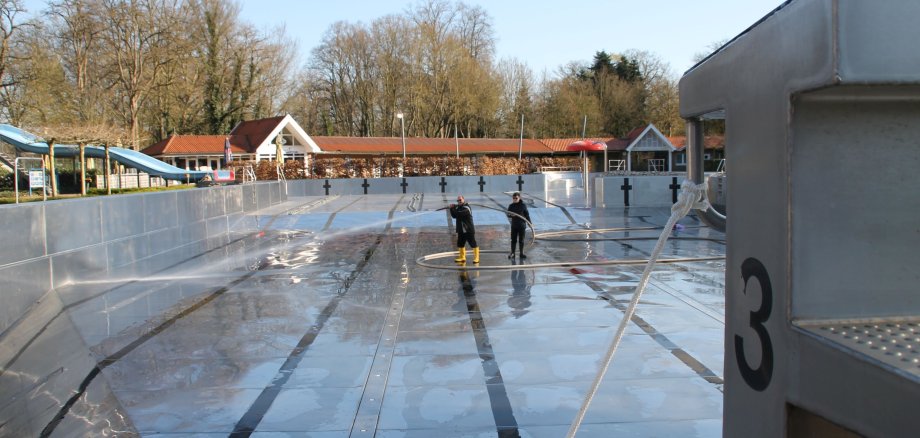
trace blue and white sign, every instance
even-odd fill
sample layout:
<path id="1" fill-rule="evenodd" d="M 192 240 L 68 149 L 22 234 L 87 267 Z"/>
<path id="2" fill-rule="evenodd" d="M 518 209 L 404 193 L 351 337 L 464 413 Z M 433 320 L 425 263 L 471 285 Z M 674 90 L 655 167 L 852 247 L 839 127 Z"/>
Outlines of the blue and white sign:
<path id="1" fill-rule="evenodd" d="M 45 184 L 45 177 L 44 170 L 40 169 L 30 169 L 29 172 L 29 188 L 44 188 Z"/>

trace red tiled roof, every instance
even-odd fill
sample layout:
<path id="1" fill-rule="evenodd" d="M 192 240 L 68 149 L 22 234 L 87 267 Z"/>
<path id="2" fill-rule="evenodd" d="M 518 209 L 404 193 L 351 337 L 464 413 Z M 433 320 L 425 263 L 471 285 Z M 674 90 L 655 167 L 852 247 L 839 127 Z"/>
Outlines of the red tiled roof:
<path id="1" fill-rule="evenodd" d="M 625 144 L 623 144 L 622 148 L 618 148 L 619 144 L 619 139 L 593 137 L 595 138 L 574 138 L 552 139 L 543 139 L 540 141 L 555 152 L 567 152 L 567 146 L 575 142 L 584 140 L 588 141 L 601 142 L 607 144 L 608 150 L 621 150 L 625 149 Z"/>
<path id="2" fill-rule="evenodd" d="M 635 128 L 629 132 L 626 136 L 621 139 L 625 140 L 627 146 L 634 141 L 641 135 L 643 131 L 648 128 L 649 124 L 647 124 L 640 127 Z M 625 151 L 625 146 L 624 149 Z"/>
<path id="3" fill-rule="evenodd" d="M 223 154 L 224 142 L 226 135 L 174 135 L 140 151 L 152 156 L 171 155 L 210 154 Z M 286 116 L 279 116 L 269 118 L 240 122 L 229 135 L 232 152 L 236 154 L 241 153 L 255 153 L 256 149 L 281 122 Z"/>
<path id="4" fill-rule="evenodd" d="M 356 137 L 316 136 L 312 138 L 323 152 L 331 152 L 361 154 L 402 154 L 402 139 L 398 137 Z M 519 139 L 480 139 L 460 138 L 459 143 L 460 154 L 479 153 L 518 153 L 520 146 L 523 153 L 550 153 L 553 151 L 539 140 L 525 139 L 522 145 Z M 452 154 L 457 152 L 457 140 L 450 138 L 413 138 L 405 138 L 407 154 Z"/>
<path id="5" fill-rule="evenodd" d="M 243 138 L 251 145 L 260 145 L 268 136 L 280 123 L 286 116 L 279 116 L 275 117 L 240 122 L 231 132 L 231 136 L 238 136 Z"/>
<path id="6" fill-rule="evenodd" d="M 720 135 L 704 136 L 704 149 L 724 149 L 724 136 Z M 676 149 L 681 150 L 685 148 L 687 143 L 687 138 L 684 136 L 674 136 L 667 139 L 674 145 Z"/>
<path id="7" fill-rule="evenodd" d="M 398 137 L 357 137 L 320 136 L 312 138 L 323 152 L 353 154 L 402 154 L 402 139 Z M 225 135 L 175 135 L 142 150 L 143 153 L 154 156 L 173 155 L 222 154 Z M 235 127 L 230 136 L 231 148 L 234 154 L 254 153 L 256 149 L 281 122 L 286 116 L 268 118 L 242 122 Z M 518 152 L 520 139 L 465 139 L 459 139 L 461 153 L 513 154 Z M 452 138 L 413 138 L 405 138 L 407 154 L 451 154 L 456 152 L 456 140 Z M 582 138 L 563 138 L 561 139 L 523 140 L 522 152 L 530 154 L 540 154 L 566 151 L 566 147 Z M 606 143 L 608 151 L 622 151 L 648 128 L 648 123 L 631 131 L 623 138 L 595 137 L 584 140 Z M 706 136 L 705 149 L 719 149 L 724 147 L 724 136 Z M 684 149 L 687 137 L 678 136 L 667 138 L 677 149 Z"/>
<path id="8" fill-rule="evenodd" d="M 221 135 L 173 135 L 166 139 L 144 149 L 141 152 L 151 156 L 172 155 L 211 154 L 223 154 L 224 146 L 224 141 L 227 136 Z M 246 137 L 236 136 L 230 136 L 231 150 L 234 154 L 247 153 L 254 153 L 255 148 L 252 144 L 248 143 Z"/>

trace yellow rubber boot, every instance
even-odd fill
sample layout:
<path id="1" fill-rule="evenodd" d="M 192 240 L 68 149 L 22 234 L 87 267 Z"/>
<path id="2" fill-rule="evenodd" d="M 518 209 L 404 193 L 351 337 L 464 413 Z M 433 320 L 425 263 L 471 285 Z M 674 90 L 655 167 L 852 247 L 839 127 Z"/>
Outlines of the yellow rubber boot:
<path id="1" fill-rule="evenodd" d="M 477 247 L 473 249 L 474 255 L 473 263 L 474 263 L 478 264 L 480 261 L 480 249 L 481 248 Z"/>
<path id="2" fill-rule="evenodd" d="M 466 252 L 465 248 L 458 248 L 458 252 L 459 254 L 457 258 L 455 258 L 455 262 L 461 263 L 466 261 Z"/>

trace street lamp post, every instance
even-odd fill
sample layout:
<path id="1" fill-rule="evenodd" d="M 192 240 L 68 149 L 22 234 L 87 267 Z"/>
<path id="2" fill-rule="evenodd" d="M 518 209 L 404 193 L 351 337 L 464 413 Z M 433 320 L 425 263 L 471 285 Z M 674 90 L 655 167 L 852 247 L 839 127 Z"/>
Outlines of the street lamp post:
<path id="1" fill-rule="evenodd" d="M 402 150 L 402 156 L 404 162 L 406 159 L 406 143 L 405 139 L 404 118 L 404 114 L 400 112 L 395 115 L 400 120 L 401 128 Z"/>

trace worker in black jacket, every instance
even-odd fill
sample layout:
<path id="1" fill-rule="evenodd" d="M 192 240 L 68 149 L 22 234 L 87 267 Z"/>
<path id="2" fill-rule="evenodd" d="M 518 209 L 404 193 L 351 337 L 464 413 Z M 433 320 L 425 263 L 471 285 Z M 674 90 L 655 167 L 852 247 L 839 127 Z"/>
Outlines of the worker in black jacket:
<path id="1" fill-rule="evenodd" d="M 527 258 L 523 251 L 524 246 L 524 242 L 527 225 L 530 221 L 529 213 L 525 203 L 522 200 L 519 192 L 515 192 L 512 197 L 512 203 L 508 206 L 507 210 L 513 214 L 507 214 L 511 223 L 511 251 L 508 258 L 513 259 L 515 255 L 515 247 L 518 246 L 521 260 Z"/>
<path id="2" fill-rule="evenodd" d="M 461 263 L 466 261 L 466 251 L 465 246 L 468 242 L 474 253 L 473 262 L 478 264 L 480 260 L 480 250 L 475 239 L 475 230 L 471 208 L 462 195 L 458 195 L 457 200 L 457 204 L 450 204 L 450 216 L 456 219 L 456 231 L 458 235 L 457 245 L 459 254 L 455 261 Z"/>

